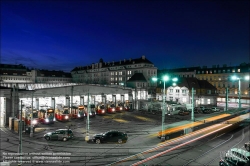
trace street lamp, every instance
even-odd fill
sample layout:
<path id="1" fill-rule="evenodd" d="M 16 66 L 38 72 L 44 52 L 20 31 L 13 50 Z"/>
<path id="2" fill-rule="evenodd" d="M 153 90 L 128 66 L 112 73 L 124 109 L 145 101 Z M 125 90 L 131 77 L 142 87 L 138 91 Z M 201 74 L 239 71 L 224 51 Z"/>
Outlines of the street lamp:
<path id="1" fill-rule="evenodd" d="M 163 76 L 162 81 L 163 79 L 164 85 L 163 93 L 163 97 L 162 101 L 163 99 L 163 103 L 162 118 L 162 122 L 161 137 L 161 141 L 165 141 L 165 135 L 162 133 L 164 133 L 165 123 L 164 125 L 165 121 L 165 115 L 166 111 L 165 102 L 165 82 L 169 80 L 169 77 L 167 76 Z M 154 82 L 158 80 L 158 78 L 154 77 L 152 79 Z M 174 82 L 178 80 L 177 78 L 173 78 L 172 81 L 174 81 Z"/>
<path id="2" fill-rule="evenodd" d="M 239 109 L 241 109 L 241 79 L 249 80 L 249 76 L 245 76 L 244 78 L 240 77 L 238 77 L 234 75 L 233 77 L 232 75 L 232 79 L 234 80 L 238 80 L 238 91 L 239 105 Z"/>

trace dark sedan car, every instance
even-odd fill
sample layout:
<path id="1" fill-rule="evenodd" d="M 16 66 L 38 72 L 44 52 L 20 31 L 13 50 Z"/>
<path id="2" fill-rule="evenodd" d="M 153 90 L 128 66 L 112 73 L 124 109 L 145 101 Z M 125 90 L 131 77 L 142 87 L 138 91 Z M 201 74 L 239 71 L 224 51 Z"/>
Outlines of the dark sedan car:
<path id="1" fill-rule="evenodd" d="M 59 129 L 53 132 L 50 132 L 45 134 L 44 137 L 47 141 L 52 140 L 59 140 L 66 141 L 73 138 L 74 136 L 74 135 L 71 129 Z"/>
<path id="2" fill-rule="evenodd" d="M 93 136 L 92 141 L 98 144 L 103 143 L 117 143 L 121 144 L 122 143 L 126 143 L 128 138 L 126 133 L 118 131 L 107 131 L 109 132 L 97 134 Z"/>
<path id="3" fill-rule="evenodd" d="M 250 140 L 248 143 L 247 141 L 244 145 L 245 149 L 249 152 L 250 152 Z"/>

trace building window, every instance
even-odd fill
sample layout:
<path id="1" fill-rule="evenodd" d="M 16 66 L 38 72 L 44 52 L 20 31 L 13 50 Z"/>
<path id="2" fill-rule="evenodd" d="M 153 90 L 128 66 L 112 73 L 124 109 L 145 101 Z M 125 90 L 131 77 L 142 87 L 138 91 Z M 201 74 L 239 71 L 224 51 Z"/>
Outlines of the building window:
<path id="1" fill-rule="evenodd" d="M 211 94 L 211 90 L 207 90 L 207 94 Z"/>
<path id="2" fill-rule="evenodd" d="M 182 90 L 182 94 L 186 94 L 186 90 Z"/>
<path id="3" fill-rule="evenodd" d="M 211 104 L 210 101 L 210 99 L 207 99 L 207 104 Z"/>
<path id="4" fill-rule="evenodd" d="M 179 89 L 176 89 L 176 93 L 179 93 Z"/>
<path id="5" fill-rule="evenodd" d="M 173 89 L 170 89 L 170 93 L 173 93 Z"/>
<path id="6" fill-rule="evenodd" d="M 238 69 L 237 72 L 240 72 L 240 69 Z"/>
<path id="7" fill-rule="evenodd" d="M 202 97 L 201 102 L 201 104 L 204 104 L 204 99 Z"/>

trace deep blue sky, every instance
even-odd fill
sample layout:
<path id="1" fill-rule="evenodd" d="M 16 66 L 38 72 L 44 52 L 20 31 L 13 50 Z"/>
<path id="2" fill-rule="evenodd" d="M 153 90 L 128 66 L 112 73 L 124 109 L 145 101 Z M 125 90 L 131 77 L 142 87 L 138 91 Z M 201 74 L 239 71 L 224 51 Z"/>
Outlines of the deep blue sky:
<path id="1" fill-rule="evenodd" d="M 250 6 L 248 0 L 224 0 L 165 0 L 161 1 L 153 0 L 139 0 L 135 1 L 129 0 L 81 0 L 55 1 L 47 0 L 41 1 L 29 0 L 1 0 L 1 63 L 14 64 L 22 64 L 26 66 L 42 69 L 70 71 L 77 66 L 84 66 L 99 62 L 100 57 L 106 62 L 117 61 L 132 58 L 138 58 L 144 55 L 159 69 L 198 66 L 210 66 L 219 64 L 238 65 L 243 62 L 249 63 L 249 10 Z"/>

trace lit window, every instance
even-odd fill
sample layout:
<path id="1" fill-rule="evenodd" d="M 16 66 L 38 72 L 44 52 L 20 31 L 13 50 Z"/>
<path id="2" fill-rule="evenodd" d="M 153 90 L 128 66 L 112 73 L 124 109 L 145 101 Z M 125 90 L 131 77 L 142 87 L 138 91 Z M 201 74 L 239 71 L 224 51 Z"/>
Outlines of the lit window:
<path id="1" fill-rule="evenodd" d="M 207 104 L 210 104 L 210 99 L 207 99 Z"/>
<path id="2" fill-rule="evenodd" d="M 239 72 L 240 72 L 240 69 L 236 70 Z"/>

